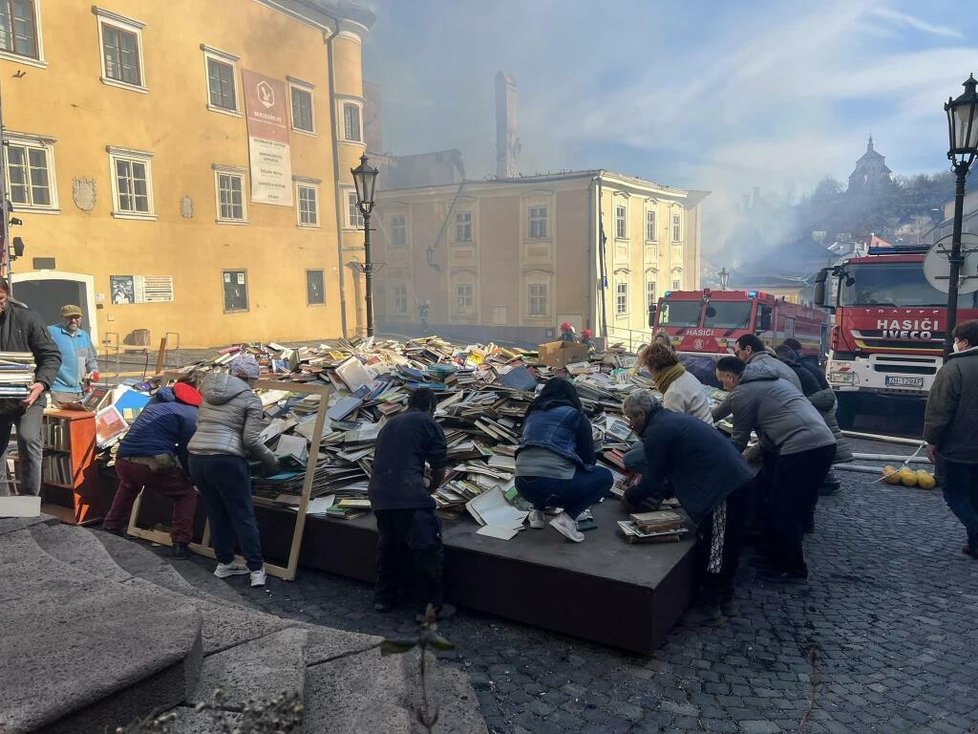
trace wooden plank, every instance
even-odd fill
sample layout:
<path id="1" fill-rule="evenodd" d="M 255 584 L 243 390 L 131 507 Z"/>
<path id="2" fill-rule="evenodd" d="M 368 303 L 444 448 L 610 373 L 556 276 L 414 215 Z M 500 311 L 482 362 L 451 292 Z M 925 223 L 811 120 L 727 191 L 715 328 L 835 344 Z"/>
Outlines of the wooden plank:
<path id="1" fill-rule="evenodd" d="M 156 373 L 158 374 L 162 372 L 164 368 L 167 343 L 166 337 L 161 338 L 157 357 L 156 368 Z"/>

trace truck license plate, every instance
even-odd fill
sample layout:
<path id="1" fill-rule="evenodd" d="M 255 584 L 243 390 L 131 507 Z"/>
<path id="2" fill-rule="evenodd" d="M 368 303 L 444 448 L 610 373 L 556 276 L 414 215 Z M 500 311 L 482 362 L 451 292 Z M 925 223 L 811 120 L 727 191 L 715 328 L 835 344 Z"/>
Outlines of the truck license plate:
<path id="1" fill-rule="evenodd" d="M 923 377 L 895 376 L 885 376 L 885 386 L 889 387 L 904 388 L 913 388 L 922 389 L 924 381 Z"/>

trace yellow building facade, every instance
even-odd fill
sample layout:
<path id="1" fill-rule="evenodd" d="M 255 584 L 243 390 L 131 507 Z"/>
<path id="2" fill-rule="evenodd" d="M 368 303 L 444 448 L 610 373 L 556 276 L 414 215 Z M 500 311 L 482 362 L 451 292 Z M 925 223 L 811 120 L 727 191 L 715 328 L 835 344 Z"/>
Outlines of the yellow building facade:
<path id="1" fill-rule="evenodd" d="M 431 332 L 462 341 L 488 341 L 533 344 L 556 338 L 561 322 L 571 322 L 579 333 L 584 327 L 611 341 L 648 342 L 648 306 L 667 290 L 700 288 L 700 249 L 701 207 L 707 192 L 683 190 L 601 170 L 467 182 L 456 185 L 382 191 L 371 224 L 377 228 L 375 309 L 380 332 L 413 335 L 421 331 L 423 315 Z"/>
<path id="2" fill-rule="evenodd" d="M 351 171 L 363 152 L 362 45 L 373 16 L 357 9 L 344 15 L 317 0 L 166 0 L 23 0 L 0 4 L 0 77 L 6 146 L 5 176 L 14 216 L 22 222 L 10 231 L 25 242 L 25 254 L 9 264 L 15 295 L 53 321 L 62 302 L 78 302 L 88 314 L 85 324 L 103 344 L 153 344 L 169 333 L 172 346 L 200 347 L 256 340 L 301 340 L 340 336 L 359 327 L 352 295 L 355 272 L 345 263 L 362 261 L 363 233 L 357 231 Z"/>

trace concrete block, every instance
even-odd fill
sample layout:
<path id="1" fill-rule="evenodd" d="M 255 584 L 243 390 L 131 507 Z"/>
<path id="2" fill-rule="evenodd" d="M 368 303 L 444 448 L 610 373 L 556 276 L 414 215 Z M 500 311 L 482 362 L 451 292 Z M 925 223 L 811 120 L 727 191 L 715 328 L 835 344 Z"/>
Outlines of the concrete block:
<path id="1" fill-rule="evenodd" d="M 38 525 L 30 528 L 31 535 L 44 552 L 59 560 L 94 576 L 117 582 L 124 582 L 130 578 L 130 574 L 120 568 L 103 546 L 93 536 L 91 532 L 77 526 L 59 525 Z"/>
<path id="2" fill-rule="evenodd" d="M 286 629 L 205 657 L 201 669 L 198 685 L 188 701 L 193 704 L 211 700 L 214 691 L 220 689 L 224 691 L 224 702 L 235 705 L 242 705 L 251 700 L 264 700 L 283 692 L 296 692 L 301 700 L 305 686 L 305 650 L 307 631 L 299 629 Z"/>

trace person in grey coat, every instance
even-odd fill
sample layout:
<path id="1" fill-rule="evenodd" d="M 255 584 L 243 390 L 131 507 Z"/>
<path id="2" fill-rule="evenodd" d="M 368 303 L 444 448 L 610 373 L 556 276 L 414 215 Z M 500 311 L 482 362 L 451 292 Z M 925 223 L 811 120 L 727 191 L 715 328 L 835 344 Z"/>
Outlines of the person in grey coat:
<path id="1" fill-rule="evenodd" d="M 767 360 L 746 364 L 735 357 L 724 357 L 717 362 L 717 378 L 729 392 L 733 416 L 733 429 L 731 439 L 738 450 L 745 451 L 752 431 L 756 432 L 765 452 L 772 458 L 767 525 L 769 570 L 764 577 L 772 581 L 804 581 L 809 576 L 802 545 L 803 527 L 835 455 L 836 441 L 819 413 L 804 395 L 783 379 Z"/>
<path id="2" fill-rule="evenodd" d="M 772 371 L 780 378 L 789 383 L 801 393 L 803 388 L 800 379 L 792 369 L 780 361 L 773 351 L 769 351 L 758 337 L 752 334 L 745 334 L 738 338 L 733 349 L 734 355 L 746 364 L 761 364 L 766 365 L 768 370 Z M 729 396 L 712 410 L 713 421 L 719 421 L 727 417 L 732 413 Z"/>
<path id="3" fill-rule="evenodd" d="M 272 451 L 265 446 L 260 437 L 263 427 L 263 406 L 250 385 L 260 376 L 259 365 L 253 356 L 241 355 L 229 364 L 229 374 L 211 373 L 206 378 L 201 391 L 204 399 L 199 411 L 196 432 L 188 444 L 190 473 L 204 503 L 210 523 L 212 543 L 218 563 L 213 575 L 222 578 L 250 573 L 251 587 L 265 586 L 266 575 L 252 497 L 250 472 L 247 460 L 250 456 L 260 461 L 268 474 L 278 471 L 278 462 Z M 234 535 L 247 564 L 242 565 L 234 559 Z"/>
<path id="4" fill-rule="evenodd" d="M 927 453 L 933 463 L 939 455 L 944 464 L 944 498 L 949 507 L 966 528 L 967 542 L 961 552 L 978 561 L 978 438 L 978 328 L 978 320 L 970 320 L 957 325 L 953 332 L 954 350 L 936 376 L 928 397 L 924 422 L 923 437 L 927 444 Z"/>

